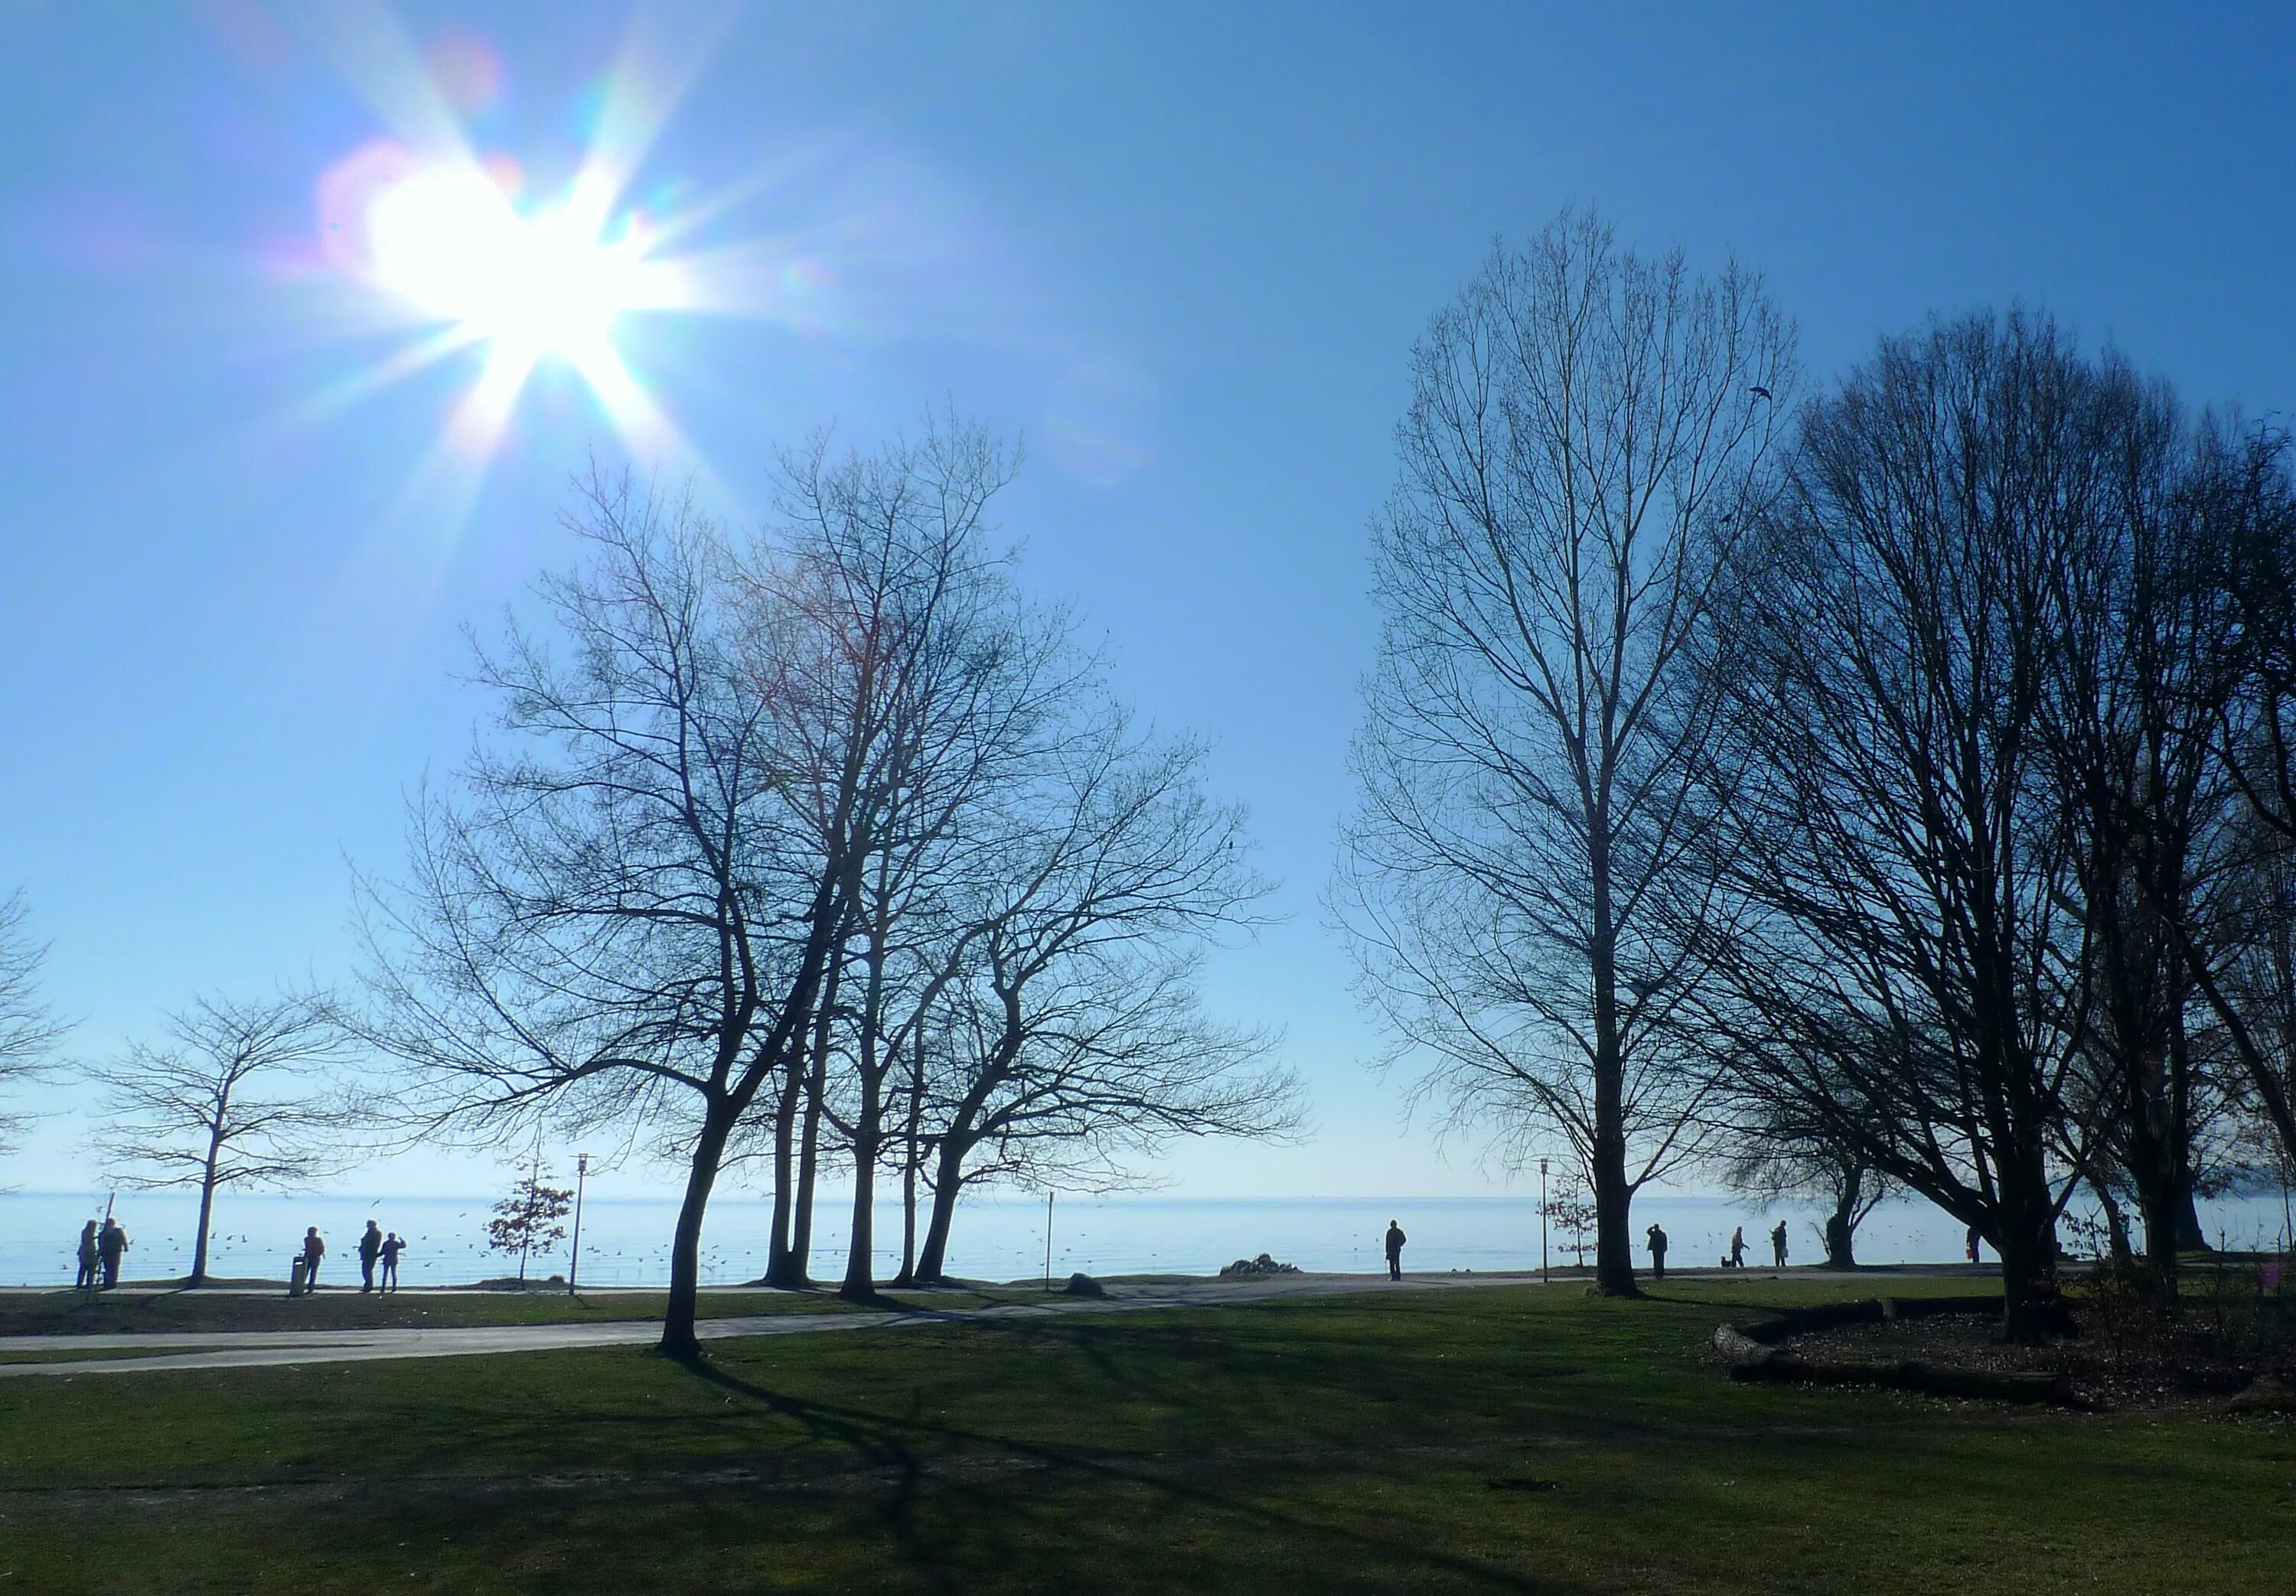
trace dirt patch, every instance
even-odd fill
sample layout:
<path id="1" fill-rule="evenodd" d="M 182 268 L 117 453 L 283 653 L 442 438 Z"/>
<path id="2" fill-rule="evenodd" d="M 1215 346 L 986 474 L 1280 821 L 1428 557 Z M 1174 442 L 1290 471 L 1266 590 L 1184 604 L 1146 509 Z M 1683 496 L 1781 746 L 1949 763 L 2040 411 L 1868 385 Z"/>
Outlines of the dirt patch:
<path id="1" fill-rule="evenodd" d="M 2062 1380 L 2083 1406 L 2120 1409 L 2217 1410 L 2267 1372 L 2296 1378 L 2296 1366 L 2278 1368 L 2253 1358 L 2228 1355 L 2213 1347 L 2206 1333 L 2169 1331 L 2144 1342 L 2091 1334 L 2034 1346 L 2005 1342 L 1994 1316 L 1959 1314 L 1833 1325 L 1792 1336 L 1780 1347 L 1816 1363 L 1912 1363 L 2010 1376 L 2047 1376 Z"/>

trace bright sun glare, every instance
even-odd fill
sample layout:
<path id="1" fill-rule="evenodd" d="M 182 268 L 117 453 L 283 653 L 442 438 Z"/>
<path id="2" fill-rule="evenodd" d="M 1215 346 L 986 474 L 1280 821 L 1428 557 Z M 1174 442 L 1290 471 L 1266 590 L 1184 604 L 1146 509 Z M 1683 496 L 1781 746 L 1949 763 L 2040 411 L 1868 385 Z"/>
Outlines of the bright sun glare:
<path id="1" fill-rule="evenodd" d="M 448 322 L 521 363 L 555 355 L 587 370 L 611 351 L 611 327 L 620 315 L 644 303 L 644 268 L 639 240 L 628 233 L 611 242 L 603 238 L 596 209 L 575 201 L 533 216 L 521 214 L 485 172 L 435 168 L 415 173 L 376 196 L 366 217 L 374 279 L 428 318 Z"/>

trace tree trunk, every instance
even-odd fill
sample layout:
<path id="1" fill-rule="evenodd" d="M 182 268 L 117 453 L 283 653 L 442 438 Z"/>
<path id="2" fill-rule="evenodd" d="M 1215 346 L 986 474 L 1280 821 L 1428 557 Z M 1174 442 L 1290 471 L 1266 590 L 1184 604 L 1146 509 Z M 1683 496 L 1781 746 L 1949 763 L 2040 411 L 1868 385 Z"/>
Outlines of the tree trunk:
<path id="1" fill-rule="evenodd" d="M 210 1148 L 205 1162 L 201 1191 L 199 1217 L 193 1264 L 186 1282 L 187 1288 L 197 1289 L 206 1284 L 213 1202 L 216 1185 L 216 1174 L 222 1140 L 220 1131 L 211 1134 Z"/>
<path id="2" fill-rule="evenodd" d="M 2022 1171 L 2002 1170 L 2000 1233 L 1995 1240 L 2000 1253 L 2004 1294 L 2004 1334 L 2013 1342 L 2037 1343 L 2065 1332 L 2069 1324 L 2057 1279 L 2054 1217 L 2045 1181 L 2016 1178 Z"/>
<path id="3" fill-rule="evenodd" d="M 912 1143 L 906 1152 L 903 1176 L 903 1257 L 894 1284 L 906 1287 L 914 1283 L 918 1239 L 917 1215 L 917 1156 Z"/>
<path id="4" fill-rule="evenodd" d="M 913 1063 L 903 1140 L 903 1260 L 896 1282 L 904 1285 L 914 1284 L 917 1251 L 918 1186 L 922 1158 L 921 1140 L 922 1106 L 925 1065 L 924 1027 L 920 1022 L 913 1046 Z"/>
<path id="5" fill-rule="evenodd" d="M 767 1277 L 772 1286 L 799 1289 L 810 1285 L 809 1259 L 813 1184 L 820 1103 L 819 1084 L 831 1040 L 840 964 L 833 960 L 824 977 L 821 1001 L 814 1021 L 810 1048 L 793 1051 L 789 1066 L 787 1082 L 776 1109 L 776 1174 L 774 1222 Z M 802 1103 L 803 1142 L 798 1170 L 791 1172 L 791 1146 Z"/>
<path id="6" fill-rule="evenodd" d="M 2188 1184 L 2183 1193 L 2181 1201 L 2173 1208 L 2170 1222 L 2177 1251 L 2208 1251 L 2210 1246 L 2198 1219 L 2194 1192 Z"/>
<path id="7" fill-rule="evenodd" d="M 802 1283 L 793 1275 L 791 1237 L 795 1200 L 796 1122 L 800 1112 L 808 1059 L 795 1053 L 788 1060 L 786 1083 L 776 1097 L 775 1113 L 774 1198 L 765 1282 L 775 1287 L 790 1287 Z"/>
<path id="8" fill-rule="evenodd" d="M 2106 1221 L 2109 1249 L 2112 1264 L 2119 1269 L 2134 1270 L 2134 1255 L 2125 1219 L 2119 1203 L 2107 1188 L 2091 1183 Z"/>
<path id="9" fill-rule="evenodd" d="M 1594 1191 L 1596 1211 L 1596 1288 L 1603 1295 L 1637 1296 L 1630 1229 L 1631 1189 L 1626 1174 L 1622 1044 L 1617 1005 L 1616 933 L 1611 902 L 1607 817 L 1598 811 L 1593 819 L 1590 856 L 1594 927 L 1591 948 L 1595 1112 L 1592 1152 Z"/>
<path id="10" fill-rule="evenodd" d="M 1829 1266 L 1839 1271 L 1857 1268 L 1854 1254 L 1855 1216 L 1861 1194 L 1865 1170 L 1854 1165 L 1843 1171 L 1844 1177 L 1837 1191 L 1836 1206 L 1825 1226 L 1825 1243 Z"/>
<path id="11" fill-rule="evenodd" d="M 688 1182 L 676 1227 L 671 1258 L 671 1276 L 660 1350 L 668 1356 L 689 1362 L 698 1361 L 702 1355 L 695 1331 L 698 1307 L 699 1245 L 706 1208 L 736 1116 L 723 1100 L 712 1098 L 692 1155 Z"/>
<path id="12" fill-rule="evenodd" d="M 860 1072 L 861 1102 L 854 1125 L 852 1152 L 855 1168 L 852 1223 L 847 1269 L 840 1294 L 849 1299 L 866 1302 L 873 1299 L 873 1178 L 882 1140 L 881 1084 L 873 1070 L 864 1068 Z"/>
<path id="13" fill-rule="evenodd" d="M 825 1056 L 816 1052 L 808 1069 L 792 1231 L 788 1263 L 791 1281 L 798 1282 L 810 1282 L 809 1263 L 819 1152 L 819 1134 L 825 1081 Z"/>
<path id="14" fill-rule="evenodd" d="M 941 1172 L 934 1187 L 931 1209 L 920 1251 L 916 1277 L 920 1283 L 939 1284 L 946 1281 L 946 1252 L 962 1181 L 957 1164 L 945 1144 L 941 1155 Z"/>

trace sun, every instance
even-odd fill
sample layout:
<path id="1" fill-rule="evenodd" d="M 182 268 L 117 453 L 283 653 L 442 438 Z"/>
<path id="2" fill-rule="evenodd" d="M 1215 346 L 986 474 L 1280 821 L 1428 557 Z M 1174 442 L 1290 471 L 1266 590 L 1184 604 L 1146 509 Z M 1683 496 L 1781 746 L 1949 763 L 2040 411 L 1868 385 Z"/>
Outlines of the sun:
<path id="1" fill-rule="evenodd" d="M 374 196 L 365 217 L 372 280 L 423 319 L 450 324 L 473 341 L 493 345 L 495 356 L 526 364 L 550 356 L 588 368 L 610 352 L 618 318 L 648 303 L 648 274 L 642 237 L 630 229 L 611 241 L 602 235 L 602 217 L 577 198 L 537 214 L 522 213 L 493 177 L 480 168 L 443 166 L 414 170 Z"/>

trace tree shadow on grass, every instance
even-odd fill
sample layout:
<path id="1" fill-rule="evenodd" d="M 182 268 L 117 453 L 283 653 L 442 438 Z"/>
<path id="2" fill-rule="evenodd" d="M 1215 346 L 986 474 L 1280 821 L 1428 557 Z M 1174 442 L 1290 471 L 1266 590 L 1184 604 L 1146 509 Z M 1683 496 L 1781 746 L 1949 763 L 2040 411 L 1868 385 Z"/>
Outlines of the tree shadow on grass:
<path id="1" fill-rule="evenodd" d="M 1068 1515 L 1043 1520 L 999 1470 L 971 1474 L 967 1463 L 1018 1458 L 1059 1486 L 1082 1483 L 1142 1494 L 1254 1526 L 1322 1564 L 1345 1567 L 1370 1560 L 1440 1570 L 1495 1591 L 1542 1592 L 1558 1588 L 1455 1552 L 1314 1518 L 1213 1481 L 1237 1469 L 1189 1458 L 1168 1467 L 1130 1454 L 1058 1445 L 1019 1436 L 993 1434 L 925 1419 L 919 1412 L 902 1418 L 789 1395 L 705 1362 L 686 1366 L 698 1379 L 743 1396 L 802 1428 L 816 1441 L 834 1444 L 892 1473 L 892 1490 L 884 1510 L 886 1527 L 919 1572 L 931 1571 L 945 1545 L 928 1533 L 921 1510 L 927 1494 L 955 1499 L 970 1535 L 1019 1556 L 1032 1538 L 1074 1542 L 1089 1527 Z M 930 1464 L 915 1443 L 931 1441 L 936 1461 Z"/>

